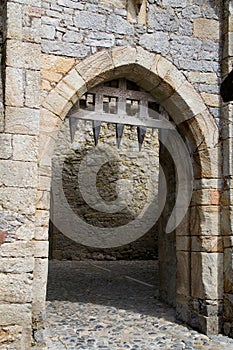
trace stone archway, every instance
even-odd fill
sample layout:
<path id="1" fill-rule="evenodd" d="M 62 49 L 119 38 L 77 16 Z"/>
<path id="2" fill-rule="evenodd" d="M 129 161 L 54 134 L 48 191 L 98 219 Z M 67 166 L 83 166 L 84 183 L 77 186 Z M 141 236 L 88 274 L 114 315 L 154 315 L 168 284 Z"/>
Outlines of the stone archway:
<path id="1" fill-rule="evenodd" d="M 160 55 L 150 53 L 140 47 L 119 47 L 108 51 L 104 50 L 89 57 L 73 67 L 48 95 L 42 103 L 40 126 L 40 140 L 39 163 L 37 227 L 37 235 L 40 240 L 47 239 L 49 211 L 49 197 L 51 174 L 51 160 L 57 133 L 63 120 L 72 106 L 87 90 L 103 81 L 120 77 L 126 77 L 133 81 L 152 94 L 156 99 L 171 115 L 177 127 L 193 153 L 193 161 L 195 184 L 192 203 L 187 219 L 178 227 L 176 252 L 177 254 L 177 268 L 178 272 L 176 280 L 177 306 L 179 317 L 194 327 L 206 333 L 218 333 L 218 308 L 222 298 L 222 250 L 216 247 L 220 236 L 219 217 L 219 194 L 218 181 L 220 174 L 218 167 L 219 161 L 218 134 L 217 127 L 198 93 L 173 64 Z M 34 313 L 38 314 L 44 308 L 45 290 L 34 304 Z M 46 282 L 47 276 L 45 272 L 35 276 L 35 283 L 37 278 L 41 278 Z"/>

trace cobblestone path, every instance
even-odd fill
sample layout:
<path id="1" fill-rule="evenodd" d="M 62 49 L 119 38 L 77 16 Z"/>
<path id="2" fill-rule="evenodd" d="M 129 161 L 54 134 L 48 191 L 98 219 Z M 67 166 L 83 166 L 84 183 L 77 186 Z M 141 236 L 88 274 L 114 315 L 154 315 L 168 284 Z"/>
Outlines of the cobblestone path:
<path id="1" fill-rule="evenodd" d="M 99 262 L 80 262 L 76 261 L 65 262 L 51 261 L 49 271 L 47 314 L 47 323 L 45 333 L 46 344 L 48 349 L 59 350 L 67 349 L 72 350 L 92 350 L 96 349 L 109 350 L 155 350 L 159 349 L 194 350 L 233 350 L 233 339 L 222 336 L 214 336 L 210 338 L 195 331 L 176 321 L 174 309 L 169 308 L 158 300 L 156 270 L 156 265 L 154 261 L 115 262 L 111 261 Z"/>

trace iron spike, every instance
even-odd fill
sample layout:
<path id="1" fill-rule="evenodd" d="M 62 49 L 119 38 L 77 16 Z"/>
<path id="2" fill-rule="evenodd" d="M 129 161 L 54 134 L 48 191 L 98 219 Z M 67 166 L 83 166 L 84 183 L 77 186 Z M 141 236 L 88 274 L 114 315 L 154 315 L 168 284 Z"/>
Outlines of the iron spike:
<path id="1" fill-rule="evenodd" d="M 95 146 L 98 144 L 99 134 L 100 136 L 101 125 L 101 121 L 95 121 L 97 120 L 93 121 L 93 131 Z"/>
<path id="2" fill-rule="evenodd" d="M 124 128 L 124 124 L 118 124 L 117 122 L 116 127 L 116 135 L 117 147 L 120 148 L 120 145 L 123 134 Z"/>
<path id="3" fill-rule="evenodd" d="M 139 146 L 139 151 L 141 151 L 142 146 L 145 136 L 146 132 L 146 128 L 144 127 L 137 127 L 138 140 Z"/>
<path id="4" fill-rule="evenodd" d="M 73 143 L 76 130 L 77 130 L 78 123 L 78 119 L 77 118 L 69 117 L 69 123 L 70 131 L 71 143 Z"/>

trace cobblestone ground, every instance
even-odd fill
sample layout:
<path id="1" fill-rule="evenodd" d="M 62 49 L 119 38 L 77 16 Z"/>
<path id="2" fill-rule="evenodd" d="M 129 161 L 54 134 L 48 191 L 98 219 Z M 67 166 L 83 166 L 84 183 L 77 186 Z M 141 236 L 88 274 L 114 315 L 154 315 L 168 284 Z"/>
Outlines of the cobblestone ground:
<path id="1" fill-rule="evenodd" d="M 46 344 L 48 349 L 59 350 L 67 349 L 74 350 L 92 350 L 96 349 L 109 350 L 155 350 L 159 349 L 214 350 L 233 350 L 233 339 L 222 336 L 215 336 L 210 338 L 195 331 L 176 321 L 174 309 L 169 308 L 158 300 L 156 269 L 155 261 L 113 262 L 77 262 L 65 262 L 51 261 L 49 271 L 48 297 L 47 308 L 47 323 L 45 333 Z"/>

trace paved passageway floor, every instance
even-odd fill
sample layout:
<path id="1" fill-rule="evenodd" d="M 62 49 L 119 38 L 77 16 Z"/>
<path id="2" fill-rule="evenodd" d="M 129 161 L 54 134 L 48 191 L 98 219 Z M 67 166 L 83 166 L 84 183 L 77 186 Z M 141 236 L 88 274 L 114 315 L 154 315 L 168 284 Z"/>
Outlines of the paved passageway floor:
<path id="1" fill-rule="evenodd" d="M 82 262 L 76 261 L 50 261 L 47 303 L 47 317 L 45 333 L 45 338 L 48 349 L 59 350 L 92 350 L 96 349 L 109 350 L 155 350 L 159 349 L 196 350 L 233 350 L 233 339 L 218 335 L 210 338 L 195 331 L 175 320 L 175 311 L 159 301 L 158 296 L 157 284 L 158 280 L 156 276 L 157 266 L 155 261 L 117 261 L 107 261 L 103 262 L 91 261 Z"/>

